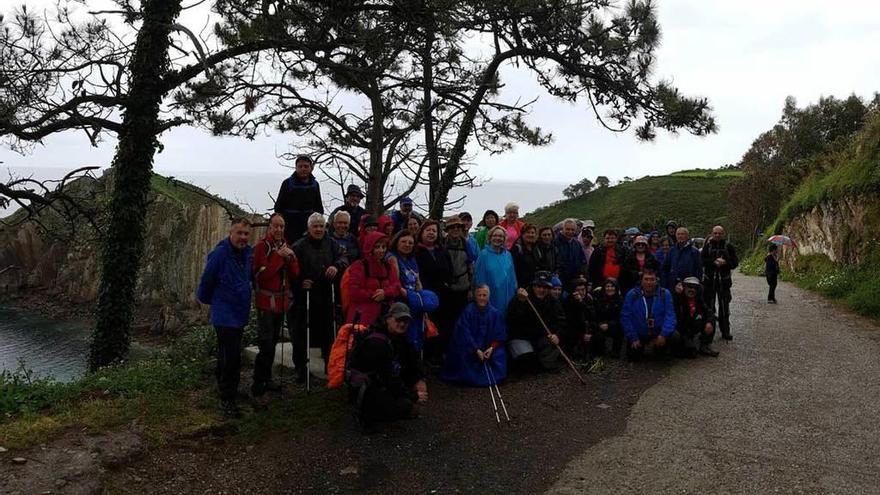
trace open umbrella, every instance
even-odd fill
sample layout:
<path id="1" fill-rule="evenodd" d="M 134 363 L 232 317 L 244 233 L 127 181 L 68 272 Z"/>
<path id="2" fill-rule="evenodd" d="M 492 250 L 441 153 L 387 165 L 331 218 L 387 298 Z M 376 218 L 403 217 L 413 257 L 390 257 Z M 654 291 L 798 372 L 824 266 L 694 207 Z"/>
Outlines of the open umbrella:
<path id="1" fill-rule="evenodd" d="M 790 237 L 783 235 L 774 235 L 770 237 L 769 236 L 768 241 L 777 245 L 786 245 L 795 246 L 796 244 Z"/>

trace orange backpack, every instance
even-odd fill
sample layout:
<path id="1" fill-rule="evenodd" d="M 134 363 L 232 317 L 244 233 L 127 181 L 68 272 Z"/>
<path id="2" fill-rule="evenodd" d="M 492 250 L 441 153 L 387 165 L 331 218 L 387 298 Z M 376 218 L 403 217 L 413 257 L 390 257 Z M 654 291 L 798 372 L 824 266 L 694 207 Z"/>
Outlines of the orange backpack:
<path id="1" fill-rule="evenodd" d="M 340 388 L 345 381 L 351 351 L 355 345 L 356 341 L 367 333 L 368 326 L 354 323 L 349 323 L 342 326 L 339 330 L 330 352 L 329 360 L 327 368 L 328 382 L 328 388 L 333 389 Z"/>

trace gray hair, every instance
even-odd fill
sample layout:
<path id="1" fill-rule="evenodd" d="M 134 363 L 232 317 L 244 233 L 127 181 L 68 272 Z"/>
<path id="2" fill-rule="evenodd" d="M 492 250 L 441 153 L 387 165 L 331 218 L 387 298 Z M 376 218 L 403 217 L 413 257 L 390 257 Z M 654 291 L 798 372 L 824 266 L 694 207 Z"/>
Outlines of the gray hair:
<path id="1" fill-rule="evenodd" d="M 496 230 L 500 230 L 503 234 L 504 235 L 504 239 L 506 240 L 508 236 L 508 234 L 507 230 L 499 225 L 496 225 L 496 226 L 489 230 L 487 234 L 488 239 L 489 237 L 490 239 Z"/>
<path id="2" fill-rule="evenodd" d="M 577 220 L 573 218 L 567 218 L 563 221 L 562 225 L 563 227 L 566 225 L 571 224 L 577 227 Z"/>
<path id="3" fill-rule="evenodd" d="M 326 224 L 326 219 L 321 213 L 315 212 L 308 217 L 308 226 L 311 226 L 315 224 Z"/>
<path id="4" fill-rule="evenodd" d="M 477 290 L 484 289 L 491 293 L 491 290 L 489 286 L 486 284 L 478 284 L 474 289 L 474 294 Z"/>
<path id="5" fill-rule="evenodd" d="M 347 211 L 343 210 L 339 210 L 334 214 L 333 219 L 334 223 L 336 222 L 335 221 L 341 218 L 344 218 L 350 221 L 351 220 L 351 216 Z"/>
<path id="6" fill-rule="evenodd" d="M 510 202 L 505 205 L 504 209 L 505 213 L 511 211 L 516 211 L 518 212 L 520 208 L 518 204 L 514 202 Z"/>

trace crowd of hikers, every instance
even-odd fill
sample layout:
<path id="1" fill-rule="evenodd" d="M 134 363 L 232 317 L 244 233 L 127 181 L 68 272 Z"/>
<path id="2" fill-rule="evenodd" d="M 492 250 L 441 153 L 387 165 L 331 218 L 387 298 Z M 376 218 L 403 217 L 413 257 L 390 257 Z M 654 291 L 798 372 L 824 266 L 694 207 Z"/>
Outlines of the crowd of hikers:
<path id="1" fill-rule="evenodd" d="M 357 185 L 347 187 L 344 204 L 325 217 L 311 159 L 303 155 L 296 160 L 294 174 L 282 183 L 265 238 L 250 245 L 250 221 L 236 218 L 228 236 L 210 253 L 197 293 L 198 301 L 211 305 L 211 321 L 218 335 L 217 378 L 223 412 L 236 417 L 243 328 L 249 323 L 252 299 L 257 311 L 258 339 L 251 394 L 258 403 L 281 386 L 271 378 L 276 349 L 284 328 L 289 329 L 297 382 L 309 385 L 308 349 L 321 349 L 330 388 L 345 385 L 357 416 L 364 426 L 412 416 L 418 402 L 428 401 L 426 381 L 430 369 L 445 382 L 481 387 L 496 386 L 511 373 L 524 374 L 560 370 L 564 363 L 588 365 L 598 359 L 718 356 L 712 345 L 717 329 L 723 339 L 730 340 L 731 271 L 737 267 L 737 254 L 718 225 L 698 249 L 687 228 L 670 221 L 661 232 L 601 228 L 588 220 L 566 219 L 550 227 L 522 222 L 517 203 L 505 204 L 503 217 L 489 209 L 474 226 L 470 213 L 458 213 L 439 222 L 416 214 L 408 197 L 389 215 L 373 216 L 359 206 L 365 196 Z"/>

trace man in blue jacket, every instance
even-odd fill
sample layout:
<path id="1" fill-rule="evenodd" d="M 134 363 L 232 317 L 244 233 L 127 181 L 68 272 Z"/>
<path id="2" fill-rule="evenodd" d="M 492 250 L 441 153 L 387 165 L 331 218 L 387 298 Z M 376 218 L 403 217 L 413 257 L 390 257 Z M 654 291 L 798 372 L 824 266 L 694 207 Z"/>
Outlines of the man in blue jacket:
<path id="1" fill-rule="evenodd" d="M 228 237 L 218 243 L 208 256 L 206 265 L 197 290 L 197 298 L 200 303 L 210 305 L 210 320 L 216 331 L 218 349 L 216 375 L 221 401 L 221 410 L 226 416 L 237 417 L 241 414 L 235 403 L 240 377 L 242 331 L 249 320 L 251 301 L 251 277 L 252 249 L 248 244 L 251 227 L 250 221 L 244 218 L 234 219 Z"/>
<path id="2" fill-rule="evenodd" d="M 652 346 L 656 356 L 665 355 L 670 347 L 674 347 L 680 338 L 676 330 L 676 315 L 671 292 L 665 288 L 659 287 L 656 272 L 646 269 L 642 274 L 639 286 L 634 287 L 626 294 L 621 314 L 621 325 L 628 344 L 627 355 L 630 360 L 637 361 L 643 357 L 647 346 Z"/>
<path id="3" fill-rule="evenodd" d="M 689 229 L 680 226 L 676 231 L 676 243 L 665 257 L 662 266 L 662 282 L 664 287 L 670 290 L 674 288 L 677 282 L 689 277 L 694 277 L 702 281 L 703 273 L 703 265 L 700 251 L 694 247 L 690 239 Z"/>
<path id="4" fill-rule="evenodd" d="M 573 218 L 569 218 L 563 221 L 562 232 L 558 234 L 554 242 L 558 253 L 558 274 L 561 280 L 568 281 L 587 275 L 587 262 L 582 248 L 576 237 L 577 233 L 577 227 L 576 222 Z"/>

